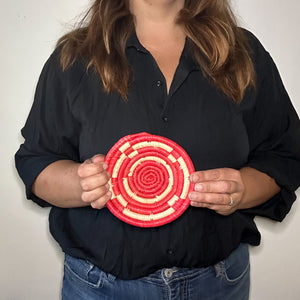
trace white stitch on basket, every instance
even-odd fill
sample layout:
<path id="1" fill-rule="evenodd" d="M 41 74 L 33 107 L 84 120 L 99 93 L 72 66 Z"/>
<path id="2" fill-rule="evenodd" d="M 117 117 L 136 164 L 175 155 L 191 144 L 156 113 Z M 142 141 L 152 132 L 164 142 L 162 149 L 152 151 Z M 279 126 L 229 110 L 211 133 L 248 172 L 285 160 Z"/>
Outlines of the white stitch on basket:
<path id="1" fill-rule="evenodd" d="M 123 144 L 119 149 L 122 153 L 126 151 L 131 145 L 129 142 L 127 142 Z"/>
<path id="2" fill-rule="evenodd" d="M 131 159 L 135 156 L 139 154 L 138 151 L 137 152 L 136 150 L 132 152 L 127 156 Z"/>
<path id="3" fill-rule="evenodd" d="M 165 150 L 170 153 L 171 152 L 173 151 L 173 148 L 167 145 L 160 142 L 154 141 L 144 141 L 146 142 L 141 142 L 134 145 L 131 147 L 135 150 L 137 150 L 141 148 L 148 147 L 161 148 Z"/>
<path id="4" fill-rule="evenodd" d="M 184 179 L 184 184 L 183 188 L 182 193 L 180 196 L 181 199 L 186 199 L 186 197 L 187 197 L 190 185 L 190 183 L 189 179 L 184 178 L 186 179 Z"/>
<path id="5" fill-rule="evenodd" d="M 115 196 L 112 183 L 111 181 L 111 177 L 108 182 L 109 186 L 109 190 L 112 194 L 111 199 L 114 199 L 115 197 Z"/>
<path id="6" fill-rule="evenodd" d="M 119 170 L 123 162 L 127 157 L 123 152 L 120 157 L 117 161 L 113 169 L 112 179 L 113 178 L 117 178 Z"/>
<path id="7" fill-rule="evenodd" d="M 123 197 L 120 193 L 119 195 L 116 196 L 116 198 L 123 207 L 127 207 L 128 203 Z"/>
<path id="8" fill-rule="evenodd" d="M 170 208 L 162 212 L 156 214 L 152 214 L 151 216 L 153 220 L 158 220 L 166 217 L 174 213 L 175 211 L 171 206 Z"/>
<path id="9" fill-rule="evenodd" d="M 142 221 L 151 221 L 151 219 L 150 215 L 142 215 L 131 211 L 127 208 L 126 207 L 123 211 L 123 214 L 133 219 L 139 220 Z"/>
<path id="10" fill-rule="evenodd" d="M 172 163 L 176 163 L 177 160 L 176 159 L 171 153 L 168 157 L 168 158 Z"/>
<path id="11" fill-rule="evenodd" d="M 171 207 L 165 211 L 156 214 L 144 215 L 137 213 L 133 212 L 127 208 L 126 207 L 123 211 L 123 214 L 133 219 L 139 220 L 142 221 L 147 221 L 158 220 L 166 217 L 174 213 L 176 211 Z"/>
<path id="12" fill-rule="evenodd" d="M 177 195 L 174 195 L 168 202 L 169 206 L 172 207 L 176 202 L 177 201 L 180 199 Z"/>
<path id="13" fill-rule="evenodd" d="M 184 174 L 184 183 L 182 193 L 180 197 L 181 199 L 185 199 L 187 197 L 190 184 L 189 177 L 189 172 L 187 168 L 186 164 L 183 158 L 182 157 L 178 158 L 178 160 L 180 167 Z"/>

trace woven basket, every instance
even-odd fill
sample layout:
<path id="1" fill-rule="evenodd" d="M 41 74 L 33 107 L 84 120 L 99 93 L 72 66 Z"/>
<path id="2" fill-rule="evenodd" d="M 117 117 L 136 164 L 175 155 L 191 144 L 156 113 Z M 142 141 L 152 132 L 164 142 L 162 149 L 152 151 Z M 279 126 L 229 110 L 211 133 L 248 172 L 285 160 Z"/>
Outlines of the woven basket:
<path id="1" fill-rule="evenodd" d="M 186 210 L 190 203 L 188 197 L 188 193 L 193 190 L 194 186 L 189 179 L 190 174 L 194 172 L 194 167 L 188 155 L 180 146 L 170 139 L 146 133 L 138 133 L 140 134 L 129 135 L 122 138 L 113 146 L 106 156 L 105 160 L 108 165 L 108 171 L 111 175 L 110 186 L 112 192 L 112 196 L 111 200 L 107 202 L 107 207 L 116 217 L 132 225 L 142 227 L 154 227 L 166 224 L 176 219 Z"/>

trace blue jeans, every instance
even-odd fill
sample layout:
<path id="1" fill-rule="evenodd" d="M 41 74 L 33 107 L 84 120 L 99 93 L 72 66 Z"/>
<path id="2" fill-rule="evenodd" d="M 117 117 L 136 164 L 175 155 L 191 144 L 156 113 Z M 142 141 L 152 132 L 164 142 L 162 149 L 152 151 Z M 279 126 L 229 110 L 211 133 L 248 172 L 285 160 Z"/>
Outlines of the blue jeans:
<path id="1" fill-rule="evenodd" d="M 196 268 L 190 269 L 173 267 L 159 270 L 148 276 L 133 280 L 121 280 L 110 274 L 105 273 L 90 262 L 66 255 L 65 260 L 62 296 L 62 300 L 91 300 L 95 299 L 108 300 L 187 300 L 245 300 L 249 299 L 250 274 L 248 245 L 242 243 L 229 257 L 213 266 L 205 268 Z"/>

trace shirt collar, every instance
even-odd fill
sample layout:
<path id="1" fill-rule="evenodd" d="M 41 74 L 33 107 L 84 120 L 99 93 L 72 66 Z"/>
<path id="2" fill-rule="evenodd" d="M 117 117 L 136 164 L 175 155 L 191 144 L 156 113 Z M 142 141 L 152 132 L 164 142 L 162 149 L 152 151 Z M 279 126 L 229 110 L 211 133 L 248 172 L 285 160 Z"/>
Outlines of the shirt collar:
<path id="1" fill-rule="evenodd" d="M 193 70 L 200 70 L 200 68 L 197 63 L 192 56 L 191 52 L 189 48 L 189 40 L 187 37 L 186 40 L 182 55 L 181 56 L 180 60 L 184 67 L 186 69 L 190 71 Z M 149 54 L 149 52 L 139 41 L 135 31 L 130 35 L 128 39 L 126 44 L 126 48 L 130 48 L 132 47 L 136 49 L 138 51 L 147 54 Z"/>
<path id="2" fill-rule="evenodd" d="M 130 35 L 130 36 L 127 41 L 126 46 L 126 48 L 130 48 L 133 47 L 138 51 L 146 53 L 149 53 L 147 49 L 145 49 L 139 41 L 135 31 Z"/>

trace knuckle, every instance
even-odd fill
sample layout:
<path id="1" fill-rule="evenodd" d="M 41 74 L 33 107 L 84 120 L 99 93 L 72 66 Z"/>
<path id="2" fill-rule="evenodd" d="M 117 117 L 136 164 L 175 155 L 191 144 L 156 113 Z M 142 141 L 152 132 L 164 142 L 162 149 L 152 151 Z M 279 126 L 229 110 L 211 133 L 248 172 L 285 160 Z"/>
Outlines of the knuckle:
<path id="1" fill-rule="evenodd" d="M 93 165 L 97 170 L 97 172 L 102 173 L 106 172 L 107 166 L 108 165 L 104 162 L 100 162 L 102 163 L 97 163 Z"/>
<path id="2" fill-rule="evenodd" d="M 77 173 L 79 177 L 83 178 L 89 176 L 91 174 L 93 166 L 92 164 L 87 162 L 86 160 L 85 162 L 80 165 L 79 166 L 77 170 Z"/>
<path id="3" fill-rule="evenodd" d="M 87 191 L 91 189 L 91 186 L 88 180 L 81 180 L 80 183 L 82 190 Z"/>
<path id="4" fill-rule="evenodd" d="M 233 169 L 232 170 L 232 174 L 233 178 L 234 178 L 238 180 L 242 179 L 241 178 L 241 172 L 239 170 Z"/>
<path id="5" fill-rule="evenodd" d="M 99 189 L 98 199 L 99 198 L 104 197 L 108 190 L 106 186 L 104 185 L 105 186 L 101 186 Z"/>
<path id="6" fill-rule="evenodd" d="M 92 166 L 94 169 L 96 173 L 100 173 L 103 172 L 103 168 L 102 164 L 96 163 L 98 164 L 93 164 Z"/>
<path id="7" fill-rule="evenodd" d="M 106 172 L 102 172 L 98 174 L 99 183 L 100 181 L 102 184 L 106 184 L 109 180 L 110 178 L 108 174 L 108 172 L 104 171 Z"/>
<path id="8" fill-rule="evenodd" d="M 196 201 L 192 201 L 191 204 L 192 206 L 197 207 L 201 207 L 202 205 L 202 203 Z"/>
<path id="9" fill-rule="evenodd" d="M 91 203 L 90 206 L 95 209 L 97 208 L 97 206 L 95 202 L 95 201 Z"/>
<path id="10" fill-rule="evenodd" d="M 102 209 L 106 204 L 109 200 L 110 199 L 110 195 L 108 193 L 96 200 L 91 203 L 91 206 L 96 209 Z"/>
<path id="11" fill-rule="evenodd" d="M 201 172 L 199 171 L 197 172 L 193 172 L 195 173 L 191 174 L 190 178 L 192 182 L 199 182 L 201 178 Z"/>
<path id="12" fill-rule="evenodd" d="M 211 190 L 211 184 L 209 183 L 207 183 L 203 185 L 203 191 L 206 192 L 210 192 Z"/>
<path id="13" fill-rule="evenodd" d="M 207 202 L 208 200 L 207 194 L 203 193 L 198 193 L 197 198 L 198 201 L 203 202 Z"/>
<path id="14" fill-rule="evenodd" d="M 107 202 L 108 201 L 112 198 L 112 194 L 111 190 L 108 190 L 107 195 L 107 200 L 108 198 Z"/>
<path id="15" fill-rule="evenodd" d="M 214 170 L 212 170 L 211 173 L 212 179 L 215 180 L 219 178 L 220 176 L 220 170 L 216 169 Z"/>
<path id="16" fill-rule="evenodd" d="M 109 172 L 107 171 L 105 171 L 105 174 L 107 182 L 110 180 L 111 176 Z"/>
<path id="17" fill-rule="evenodd" d="M 229 203 L 229 200 L 227 200 L 227 196 L 225 195 L 221 195 L 223 194 L 219 195 L 219 199 L 218 200 L 220 204 L 225 204 Z"/>
<path id="18" fill-rule="evenodd" d="M 199 193 L 195 192 L 191 192 L 189 195 L 189 197 L 192 202 L 196 201 L 197 203 L 199 200 Z"/>
<path id="19" fill-rule="evenodd" d="M 231 197 L 229 193 L 228 195 L 224 196 L 224 205 L 226 205 L 227 210 L 233 209 L 232 208 L 235 203 L 234 201 L 232 205 L 231 202 Z"/>
<path id="20" fill-rule="evenodd" d="M 205 201 L 205 197 L 203 193 L 196 193 L 194 197 L 194 200 L 198 202 L 199 203 L 201 203 Z"/>
<path id="21" fill-rule="evenodd" d="M 81 196 L 81 200 L 86 203 L 89 203 L 90 201 L 90 197 L 88 193 L 84 192 L 83 192 Z"/>
<path id="22" fill-rule="evenodd" d="M 225 192 L 230 191 L 231 187 L 231 186 L 230 182 L 226 181 L 224 181 L 220 183 L 220 186 L 221 192 Z"/>
<path id="23" fill-rule="evenodd" d="M 92 201 L 91 206 L 95 209 L 102 209 L 104 206 L 102 202 L 98 200 L 93 202 Z"/>

